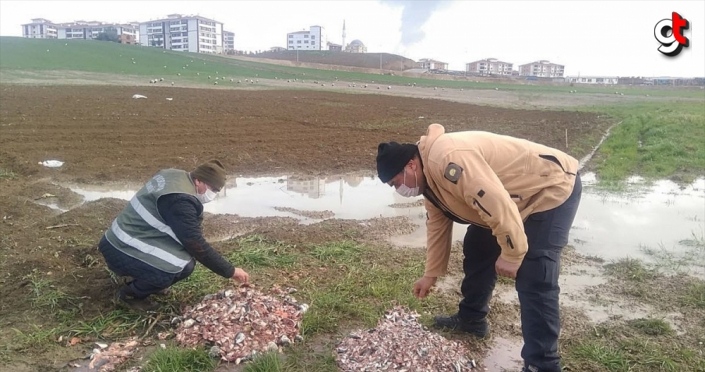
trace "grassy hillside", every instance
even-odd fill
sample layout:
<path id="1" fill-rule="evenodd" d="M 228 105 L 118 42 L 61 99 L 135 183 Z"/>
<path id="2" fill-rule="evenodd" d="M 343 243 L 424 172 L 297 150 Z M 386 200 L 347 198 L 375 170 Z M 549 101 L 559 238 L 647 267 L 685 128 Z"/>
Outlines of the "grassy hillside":
<path id="1" fill-rule="evenodd" d="M 166 80 L 184 80 L 206 84 L 213 84 L 206 76 L 221 76 L 238 79 L 252 78 L 269 79 L 297 79 L 328 81 L 338 79 L 351 82 L 405 85 L 414 83 L 418 86 L 461 89 L 499 89 L 511 91 L 556 93 L 567 94 L 569 90 L 578 89 L 578 94 L 589 93 L 599 93 L 614 94 L 615 87 L 581 87 L 529 85 L 462 80 L 454 81 L 340 71 L 320 70 L 245 61 L 220 56 L 170 51 L 148 47 L 124 45 L 105 41 L 28 39 L 13 37 L 0 37 L 0 68 L 5 73 L 16 71 L 81 71 L 131 76 L 143 76 L 149 79 L 162 77 Z M 638 87 L 618 87 L 619 91 L 626 95 L 639 95 L 693 97 L 703 97 L 703 91 L 699 89 L 649 89 Z"/>
<path id="2" fill-rule="evenodd" d="M 264 52 L 252 55 L 250 57 L 314 63 L 357 67 L 371 69 L 379 69 L 381 64 L 382 69 L 397 71 L 416 68 L 416 62 L 403 56 L 387 53 L 349 53 L 329 51 L 303 51 L 299 52 L 291 50 L 277 52 Z"/>

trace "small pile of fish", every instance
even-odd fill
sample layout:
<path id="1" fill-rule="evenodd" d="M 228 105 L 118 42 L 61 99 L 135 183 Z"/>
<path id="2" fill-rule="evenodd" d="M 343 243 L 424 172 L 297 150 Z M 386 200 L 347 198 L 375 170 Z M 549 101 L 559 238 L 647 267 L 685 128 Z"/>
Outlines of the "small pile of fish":
<path id="1" fill-rule="evenodd" d="M 94 349 L 90 357 L 90 362 L 88 366 L 88 370 L 93 371 L 107 372 L 117 370 L 119 366 L 131 357 L 139 345 L 137 338 L 135 337 L 124 342 L 114 342 L 109 345 L 97 343 L 98 347 Z"/>
<path id="2" fill-rule="evenodd" d="M 379 321 L 377 327 L 367 330 L 355 331 L 342 340 L 336 347 L 336 358 L 338 366 L 344 371 L 366 372 L 379 371 L 446 371 L 459 372 L 472 370 L 477 366 L 475 361 L 467 358 L 467 350 L 459 343 L 445 338 L 438 334 L 427 331 L 418 321 L 419 314 L 402 307 L 397 306 L 385 314 L 384 318 Z"/>
<path id="3" fill-rule="evenodd" d="M 269 294 L 262 293 L 250 286 L 242 286 L 236 289 L 229 289 L 205 296 L 201 302 L 185 310 L 183 316 L 175 318 L 171 322 L 176 325 L 176 339 L 181 345 L 192 346 L 203 344 L 211 346 L 210 354 L 215 357 L 219 356 L 222 360 L 238 364 L 252 359 L 259 353 L 269 351 L 279 351 L 281 346 L 288 346 L 294 340 L 298 341 L 302 339 L 299 333 L 303 314 L 309 307 L 305 304 L 300 304 L 288 294 L 294 293 L 296 289 L 283 290 L 277 287 L 273 288 Z"/>

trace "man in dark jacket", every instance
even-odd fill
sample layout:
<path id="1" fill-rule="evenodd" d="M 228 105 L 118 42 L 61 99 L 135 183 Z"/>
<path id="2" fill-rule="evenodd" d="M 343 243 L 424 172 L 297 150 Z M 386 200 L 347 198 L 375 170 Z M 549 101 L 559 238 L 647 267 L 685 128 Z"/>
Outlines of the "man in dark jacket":
<path id="1" fill-rule="evenodd" d="M 108 268 L 118 275 L 133 277 L 132 281 L 119 289 L 116 295 L 117 301 L 134 309 L 146 311 L 155 310 L 158 306 L 148 298 L 151 294 L 162 294 L 175 283 L 188 277 L 193 272 L 196 260 L 215 273 L 242 283 L 248 283 L 249 275 L 243 269 L 235 268 L 205 241 L 201 228 L 203 204 L 212 201 L 225 184 L 226 172 L 220 160 L 211 160 L 200 165 L 191 172 L 175 169 L 164 169 L 155 174 L 136 194 L 116 218 L 99 243 L 99 249 L 106 261 Z"/>

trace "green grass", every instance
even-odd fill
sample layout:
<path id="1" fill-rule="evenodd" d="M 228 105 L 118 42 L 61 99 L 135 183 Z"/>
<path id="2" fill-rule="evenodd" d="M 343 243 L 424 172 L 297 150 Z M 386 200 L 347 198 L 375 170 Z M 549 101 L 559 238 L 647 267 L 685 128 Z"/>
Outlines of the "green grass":
<path id="1" fill-rule="evenodd" d="M 168 347 L 165 349 L 160 349 L 151 354 L 141 371 L 146 372 L 205 372 L 214 370 L 216 366 L 216 361 L 209 356 L 207 351 L 200 349 L 186 349 L 175 347 Z"/>
<path id="2" fill-rule="evenodd" d="M 656 103 L 638 103 L 619 106 L 599 107 L 593 109 L 606 113 L 622 123 L 613 129 L 593 160 L 593 165 L 601 181 L 608 182 L 620 181 L 632 175 L 639 175 L 649 179 L 671 177 L 684 182 L 690 182 L 696 178 L 705 174 L 705 102 L 701 101 L 684 102 L 669 101 Z"/>
<path id="3" fill-rule="evenodd" d="M 647 319 L 630 321 L 628 325 L 612 324 L 604 324 L 597 327 L 597 333 L 577 340 L 564 351 L 564 369 L 586 371 L 612 371 L 616 372 L 627 371 L 700 371 L 705 365 L 705 360 L 697 349 L 685 342 L 680 342 L 668 325 L 659 320 Z M 633 333 L 630 328 L 635 329 L 637 333 Z"/>
<path id="4" fill-rule="evenodd" d="M 705 309 L 705 283 L 695 283 L 691 285 L 685 289 L 685 293 L 682 299 L 681 303 L 686 306 L 693 306 L 698 308 Z"/>
<path id="5" fill-rule="evenodd" d="M 647 335 L 654 336 L 665 335 L 669 335 L 674 333 L 674 331 L 668 323 L 661 319 L 635 319 L 627 322 L 629 325 Z"/>
<path id="6" fill-rule="evenodd" d="M 268 352 L 259 355 L 255 358 L 243 368 L 243 372 L 276 372 L 282 370 L 282 362 L 277 352 Z"/>
<path id="7" fill-rule="evenodd" d="M 100 41 L 29 39 L 13 37 L 0 37 L 0 67 L 5 74 L 14 71 L 80 71 L 155 78 L 163 77 L 169 81 L 187 81 L 211 84 L 213 80 L 206 80 L 207 76 L 224 76 L 229 78 L 294 79 L 332 81 L 337 78 L 345 81 L 395 85 L 405 85 L 414 83 L 418 86 L 458 89 L 498 89 L 525 93 L 529 96 L 545 93 L 569 94 L 568 91 L 576 89 L 582 94 L 614 94 L 615 87 L 543 85 L 487 82 L 476 82 L 470 77 L 466 80 L 444 80 L 341 71 L 314 69 L 245 61 L 213 55 L 168 51 L 156 48 L 125 45 Z M 619 87 L 623 95 L 701 97 L 702 93 L 697 89 L 653 89 L 641 87 Z"/>
<path id="8" fill-rule="evenodd" d="M 640 260 L 627 258 L 613 263 L 609 263 L 604 266 L 607 274 L 610 274 L 627 281 L 636 282 L 645 282 L 653 279 L 658 276 L 658 272 L 654 269 L 646 267 Z"/>
<path id="9" fill-rule="evenodd" d="M 0 169 L 0 179 L 12 179 L 16 178 L 16 174 L 10 170 Z"/>

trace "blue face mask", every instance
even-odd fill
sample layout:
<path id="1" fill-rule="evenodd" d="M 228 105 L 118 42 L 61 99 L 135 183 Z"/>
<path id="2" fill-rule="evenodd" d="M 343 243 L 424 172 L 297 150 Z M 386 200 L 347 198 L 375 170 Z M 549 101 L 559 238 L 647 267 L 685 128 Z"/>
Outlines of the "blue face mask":
<path id="1" fill-rule="evenodd" d="M 407 186 L 405 183 L 406 181 L 406 172 L 404 169 L 404 179 L 402 185 L 401 185 L 396 189 L 397 193 L 404 197 L 414 197 L 420 195 L 420 189 L 418 185 L 416 174 L 417 173 L 414 173 L 415 179 L 415 184 L 416 186 L 412 188 Z"/>

